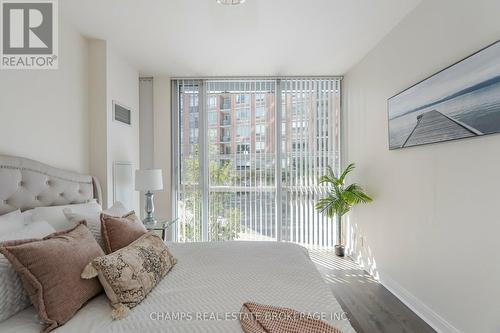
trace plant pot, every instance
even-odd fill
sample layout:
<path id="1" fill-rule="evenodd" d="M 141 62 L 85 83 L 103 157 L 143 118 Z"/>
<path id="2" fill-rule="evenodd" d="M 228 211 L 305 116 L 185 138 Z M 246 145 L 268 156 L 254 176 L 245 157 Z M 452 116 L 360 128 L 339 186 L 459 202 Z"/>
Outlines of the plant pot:
<path id="1" fill-rule="evenodd" d="M 342 245 L 335 245 L 335 254 L 340 257 L 344 257 L 345 255 L 345 247 Z"/>
<path id="2" fill-rule="evenodd" d="M 341 216 L 337 214 L 336 218 L 337 238 L 335 247 L 335 251 L 336 255 L 340 257 L 344 257 L 345 255 L 345 248 L 343 244 L 342 246 L 342 216 Z"/>

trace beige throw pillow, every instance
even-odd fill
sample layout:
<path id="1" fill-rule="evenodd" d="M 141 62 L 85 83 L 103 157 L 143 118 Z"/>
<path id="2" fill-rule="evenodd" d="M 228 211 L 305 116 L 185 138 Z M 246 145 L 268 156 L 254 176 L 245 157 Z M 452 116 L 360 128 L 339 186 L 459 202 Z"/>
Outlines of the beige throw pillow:
<path id="1" fill-rule="evenodd" d="M 113 206 L 103 211 L 89 211 L 88 213 L 75 211 L 69 206 L 62 210 L 66 218 L 72 225 L 76 225 L 79 221 L 86 221 L 88 227 L 94 236 L 99 245 L 105 250 L 104 242 L 102 238 L 101 231 L 101 214 L 104 214 L 108 216 L 113 216 L 120 217 L 129 212 L 123 205 L 121 202 L 115 202 Z"/>
<path id="2" fill-rule="evenodd" d="M 10 262 L 4 255 L 0 254 L 0 322 L 14 315 L 31 305 L 31 301 L 23 286 L 22 282 L 18 274 Z M 44 221 L 37 221 L 31 223 L 23 228 L 8 234 L 0 234 L 0 242 L 24 239 L 42 238 L 57 231 L 51 225 Z"/>
<path id="3" fill-rule="evenodd" d="M 176 262 L 176 260 L 171 254 L 162 239 L 157 235 L 152 232 L 148 232 L 127 246 L 112 253 L 92 260 L 83 271 L 81 276 L 85 279 L 94 279 L 97 275 L 114 309 L 112 313 L 113 319 L 121 319 L 128 315 L 129 309 L 134 307 L 142 301 L 149 293 L 171 269 Z"/>
<path id="4" fill-rule="evenodd" d="M 116 217 L 105 214 L 101 214 L 101 233 L 106 253 L 111 253 L 128 245 L 147 232 L 147 231 L 143 224 L 136 215 L 134 211 L 131 212 L 121 217 Z"/>
<path id="5" fill-rule="evenodd" d="M 89 261 L 104 254 L 83 221 L 71 229 L 52 234 L 42 239 L 9 241 L 1 244 L 0 251 L 12 264 L 20 276 L 22 283 L 45 326 L 44 332 L 48 332 L 65 323 L 90 299 L 102 292 L 102 288 L 98 281 L 81 279 L 80 274 Z"/>

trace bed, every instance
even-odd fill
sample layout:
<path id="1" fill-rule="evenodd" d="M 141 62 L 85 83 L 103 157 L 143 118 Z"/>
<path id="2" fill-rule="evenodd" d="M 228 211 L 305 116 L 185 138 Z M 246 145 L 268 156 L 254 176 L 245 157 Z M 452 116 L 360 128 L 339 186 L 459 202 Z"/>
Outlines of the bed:
<path id="1" fill-rule="evenodd" d="M 354 332 L 337 301 L 309 258 L 306 250 L 296 244 L 268 242 L 235 242 L 215 243 L 166 243 L 179 262 L 174 268 L 156 287 L 141 304 L 134 308 L 128 318 L 113 322 L 110 315 L 111 309 L 105 294 L 101 294 L 90 301 L 67 323 L 53 332 L 212 332 L 242 332 L 237 315 L 243 303 L 248 301 L 291 308 L 318 316 L 346 333 Z M 40 206 L 62 205 L 85 202 L 91 199 L 101 200 L 99 183 L 94 177 L 81 175 L 47 166 L 38 162 L 16 157 L 0 156 L 0 215 L 19 208 L 24 210 Z M 30 307 L 0 323 L 0 333 L 31 333 L 40 331 L 40 325 L 34 307 Z"/>

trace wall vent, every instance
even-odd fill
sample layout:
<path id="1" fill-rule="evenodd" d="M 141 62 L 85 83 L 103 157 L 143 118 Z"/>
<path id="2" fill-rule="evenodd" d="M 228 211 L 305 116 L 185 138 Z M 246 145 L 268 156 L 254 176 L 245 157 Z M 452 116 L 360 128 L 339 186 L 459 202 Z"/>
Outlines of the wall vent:
<path id="1" fill-rule="evenodd" d="M 131 125 L 131 109 L 115 101 L 113 103 L 113 119 L 116 121 L 129 125 Z"/>

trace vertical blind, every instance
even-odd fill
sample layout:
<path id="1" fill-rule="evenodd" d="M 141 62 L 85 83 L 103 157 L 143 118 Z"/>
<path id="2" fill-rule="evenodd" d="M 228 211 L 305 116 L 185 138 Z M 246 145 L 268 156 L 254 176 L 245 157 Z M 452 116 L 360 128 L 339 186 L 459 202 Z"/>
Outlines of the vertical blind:
<path id="1" fill-rule="evenodd" d="M 316 201 L 326 193 L 327 188 L 318 182 L 319 177 L 326 173 L 327 166 L 331 166 L 337 170 L 339 163 L 339 131 L 340 89 L 338 80 L 295 79 L 297 80 L 283 80 L 281 84 L 282 104 L 282 131 L 281 135 L 282 163 L 282 239 L 288 241 L 308 245 L 331 247 L 335 245 L 335 229 L 331 220 L 316 211 L 314 207 Z"/>
<path id="2" fill-rule="evenodd" d="M 334 245 L 335 231 L 331 221 L 314 209 L 315 202 L 326 193 L 327 187 L 318 184 L 318 178 L 325 172 L 328 165 L 338 170 L 339 156 L 340 80 L 335 78 L 279 78 L 275 79 L 245 79 L 173 80 L 173 103 L 176 110 L 173 124 L 176 177 L 174 183 L 178 221 L 175 234 L 178 241 L 265 240 L 282 240 L 311 246 L 330 247 Z"/>

